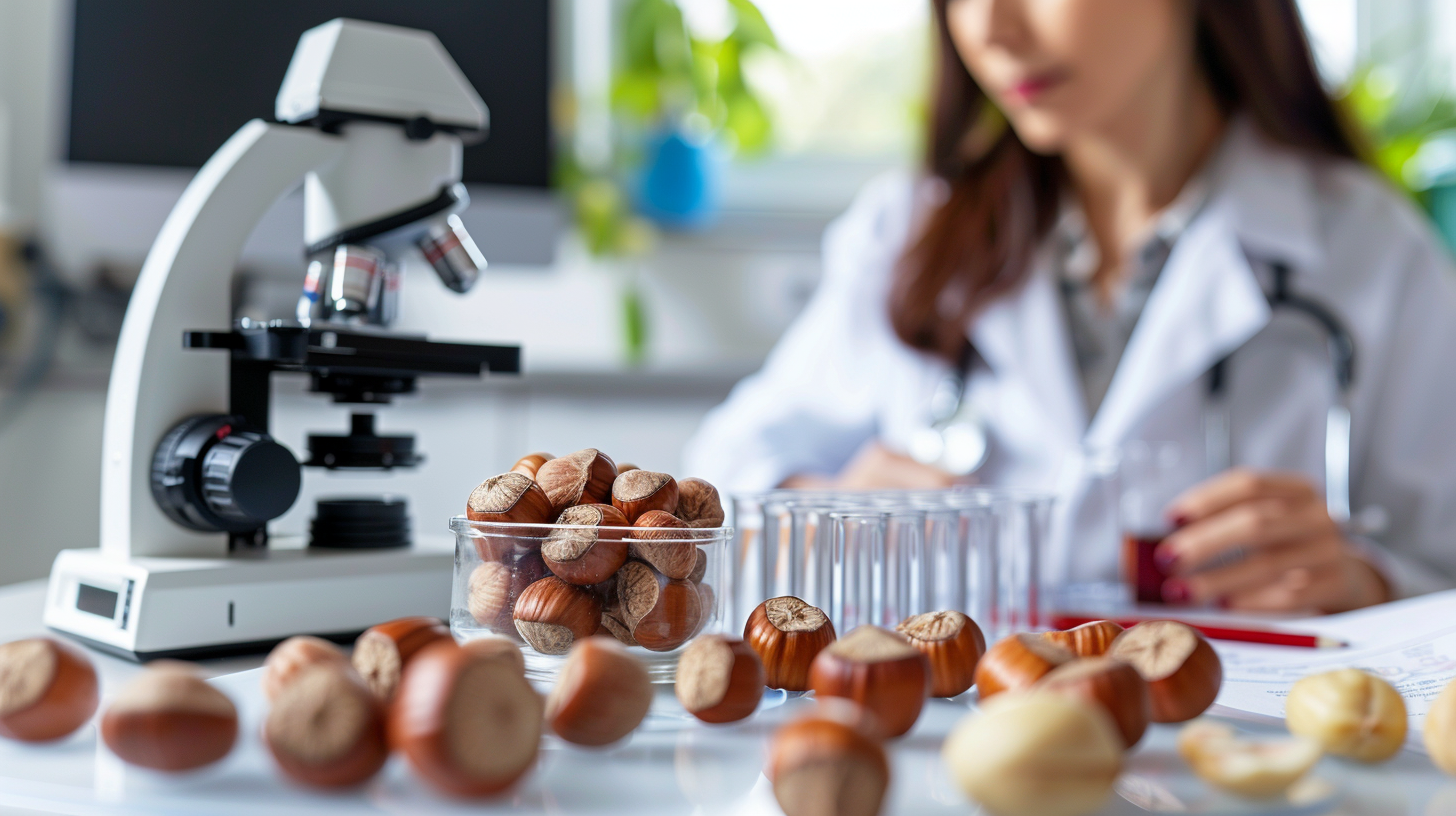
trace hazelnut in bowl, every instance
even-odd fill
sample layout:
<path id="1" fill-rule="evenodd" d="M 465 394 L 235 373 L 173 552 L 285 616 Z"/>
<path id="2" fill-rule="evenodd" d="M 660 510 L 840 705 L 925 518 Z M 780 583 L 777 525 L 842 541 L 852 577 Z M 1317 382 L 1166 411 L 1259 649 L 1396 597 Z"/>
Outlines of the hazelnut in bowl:
<path id="1" fill-rule="evenodd" d="M 615 494 L 605 493 L 585 478 L 586 489 L 558 489 L 560 474 L 548 473 L 553 489 L 536 496 L 528 477 L 518 473 L 473 493 L 469 513 L 450 522 L 457 541 L 449 627 L 459 642 L 486 637 L 507 637 L 522 646 L 528 678 L 553 682 L 573 644 L 594 635 L 612 636 L 646 664 L 654 682 L 672 682 L 679 656 L 694 636 L 722 629 L 721 591 L 727 574 L 732 529 L 681 518 L 675 484 L 664 473 L 628 478 Z M 571 502 L 558 511 L 553 504 Z"/>

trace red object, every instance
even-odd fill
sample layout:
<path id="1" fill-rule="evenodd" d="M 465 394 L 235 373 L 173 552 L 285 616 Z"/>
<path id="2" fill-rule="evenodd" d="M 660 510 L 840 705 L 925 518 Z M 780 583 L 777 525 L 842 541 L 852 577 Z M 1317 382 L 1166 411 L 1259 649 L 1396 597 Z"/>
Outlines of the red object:
<path id="1" fill-rule="evenodd" d="M 1317 635 L 1266 630 L 1214 626 L 1187 621 L 1179 621 L 1198 631 L 1209 639 L 1309 648 L 1343 648 L 1349 646 L 1345 642 Z M 1056 629 L 1068 629 L 1104 618 L 1057 614 L 1051 617 L 1051 625 Z M 1113 619 L 1126 629 L 1148 620 L 1159 620 L 1167 618 L 1132 618 L 1128 619 Z"/>
<path id="2" fill-rule="evenodd" d="M 1163 587 L 1170 574 L 1157 562 L 1156 551 L 1164 536 L 1140 536 L 1127 533 L 1123 540 L 1122 568 L 1125 583 L 1133 588 L 1137 602 L 1162 604 L 1166 602 Z"/>

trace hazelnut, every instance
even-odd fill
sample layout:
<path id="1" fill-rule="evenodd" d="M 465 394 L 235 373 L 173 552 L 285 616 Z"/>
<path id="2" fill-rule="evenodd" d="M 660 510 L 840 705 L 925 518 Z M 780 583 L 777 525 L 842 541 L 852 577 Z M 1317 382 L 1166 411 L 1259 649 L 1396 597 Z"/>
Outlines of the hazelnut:
<path id="1" fill-rule="evenodd" d="M 468 579 L 467 609 L 476 621 L 496 634 L 514 638 L 518 636 L 512 620 L 514 608 L 521 594 L 532 584 L 549 574 L 540 553 L 528 552 L 508 562 L 489 561 L 476 565 Z"/>
<path id="2" fill-rule="evenodd" d="M 474 639 L 461 644 L 461 648 L 478 657 L 500 660 L 511 666 L 524 677 L 525 669 L 524 656 L 519 646 L 514 642 L 503 637 L 495 636 L 488 636 Z"/>
<path id="3" fill-rule="evenodd" d="M 388 758 L 384 703 L 344 664 L 329 662 L 309 665 L 280 692 L 268 714 L 263 727 L 263 740 L 282 772 L 297 783 L 316 787 L 342 787 L 360 784 L 376 774 Z"/>
<path id="4" fill-rule="evenodd" d="M 687 524 L 668 512 L 654 510 L 641 514 L 633 525 L 635 529 L 631 533 L 631 555 L 645 561 L 670 578 L 681 579 L 689 578 L 696 566 L 700 549 L 696 545 L 684 540 L 693 534 L 687 531 Z"/>
<path id="5" fill-rule="evenodd" d="M 1285 723 L 1293 734 L 1310 737 L 1320 743 L 1326 752 L 1368 763 L 1381 762 L 1391 758 L 1399 751 L 1405 739 L 1408 726 L 1407 710 L 1402 697 L 1388 682 L 1367 672 L 1356 669 L 1341 669 L 1307 676 L 1293 683 L 1285 703 Z"/>
<path id="6" fill-rule="evenodd" d="M 975 671 L 975 682 L 982 702 L 1004 691 L 1026 689 L 1057 667 L 1076 658 L 1073 653 L 1036 635 L 1023 633 L 1009 636 L 998 642 L 985 653 Z"/>
<path id="7" fill-rule="evenodd" d="M 654 694 L 646 667 L 615 640 L 604 637 L 590 637 L 576 643 L 571 649 L 558 675 L 557 681 L 546 701 L 546 721 L 553 732 L 568 742 L 588 746 L 603 746 L 624 738 L 640 724 L 650 709 Z"/>
<path id="8" fill-rule="evenodd" d="M 610 503 L 613 482 L 617 477 L 617 467 L 610 457 L 595 449 L 588 448 L 542 464 L 536 475 L 536 479 L 549 498 L 553 509 L 553 517 L 558 516 L 569 507 L 580 504 L 597 504 Z"/>
<path id="9" fill-rule="evenodd" d="M 686 578 L 696 584 L 701 584 L 706 576 L 708 563 L 707 553 L 701 548 L 697 548 L 694 567 Z"/>
<path id="10" fill-rule="evenodd" d="M 611 489 L 611 503 L 624 513 L 633 525 L 642 514 L 655 510 L 671 514 L 677 510 L 679 499 L 678 483 L 668 474 L 639 470 L 635 470 L 618 475 Z"/>
<path id="11" fill-rule="evenodd" d="M 610 635 L 625 646 L 635 646 L 639 645 L 633 637 L 615 590 L 614 588 L 604 605 L 600 626 L 597 634 L 604 636 Z"/>
<path id="12" fill-rule="evenodd" d="M 1101 708 L 1060 694 L 1036 690 L 1010 692 L 986 703 L 980 712 L 968 715 L 957 724 L 943 746 L 942 755 L 951 775 L 967 796 L 999 816 L 1078 816 L 1099 810 L 1109 799 L 1123 762 L 1123 744 L 1112 721 Z"/>
<path id="13" fill-rule="evenodd" d="M 581 585 L 595 584 L 607 580 L 626 562 L 628 551 L 624 529 L 598 529 L 600 528 L 627 528 L 626 518 L 612 505 L 589 504 L 569 507 L 559 516 L 558 525 L 578 525 L 584 529 L 570 527 L 553 529 L 542 543 L 541 553 L 548 568 L 557 576 L 570 583 Z"/>
<path id="14" fill-rule="evenodd" d="M 1212 785 L 1240 796 L 1263 799 L 1281 795 L 1307 774 L 1320 759 L 1323 751 L 1317 741 L 1303 737 L 1251 740 L 1238 738 L 1229 726 L 1200 718 L 1189 723 L 1180 730 L 1177 740 L 1177 750 L 1198 777 Z"/>
<path id="15" fill-rule="evenodd" d="M 716 597 L 713 587 L 705 583 L 695 584 L 700 598 L 700 615 L 698 624 L 692 634 L 694 638 L 703 631 L 712 621 L 716 620 Z"/>
<path id="16" fill-rule="evenodd" d="M 889 764 L 884 750 L 878 740 L 844 719 L 826 715 L 826 709 L 820 708 L 779 728 L 772 738 L 766 772 L 778 804 L 787 816 L 875 816 L 880 813 L 890 780 Z"/>
<path id="17" fill-rule="evenodd" d="M 505 790 L 528 771 L 538 755 L 542 732 L 543 704 L 541 698 L 510 662 L 441 641 L 425 649 L 406 667 L 394 702 L 389 709 L 388 731 L 390 744 L 402 753 L 416 773 L 435 788 L 450 795 L 472 797 L 486 796 Z"/>
<path id="18" fill-rule="evenodd" d="M 618 465 L 618 474 L 624 473 L 630 471 L 641 470 L 640 466 L 630 463 L 622 463 Z"/>
<path id="19" fill-rule="evenodd" d="M 1079 657 L 1099 657 L 1105 654 L 1114 639 L 1125 630 L 1120 624 L 1109 620 L 1101 620 L 1087 623 L 1068 630 L 1051 631 L 1043 633 L 1043 637 L 1050 641 L 1070 650 Z"/>
<path id="20" fill-rule="evenodd" d="M 599 599 L 589 591 L 565 582 L 554 576 L 548 576 L 530 585 L 518 598 L 513 614 L 516 629 L 524 640 L 540 653 L 556 655 L 567 653 L 574 642 L 594 634 L 600 625 L 602 605 Z"/>
<path id="21" fill-rule="evenodd" d="M 521 473 L 534 481 L 542 464 L 557 458 L 550 454 L 542 452 L 535 452 L 522 457 L 511 467 L 510 472 Z"/>
<path id="22" fill-rule="evenodd" d="M 706 481 L 698 478 L 687 478 L 678 482 L 679 497 L 675 515 L 693 528 L 717 528 L 723 526 L 725 515 L 719 493 L 715 487 Z"/>
<path id="23" fill-rule="evenodd" d="M 549 524 L 556 516 L 546 494 L 531 478 L 520 473 L 506 473 L 486 479 L 469 496 L 466 515 L 471 521 L 522 524 Z"/>
<path id="24" fill-rule="evenodd" d="M 231 751 L 237 736 L 239 715 L 231 700 L 196 674 L 189 665 L 168 661 L 159 661 L 150 665 L 120 691 L 102 717 L 100 732 L 103 740 L 113 753 L 127 763 L 162 771 L 183 771 L 202 767 L 222 759 Z"/>
<path id="25" fill-rule="evenodd" d="M 815 657 L 810 670 L 810 685 L 817 697 L 841 697 L 850 699 L 874 713 L 888 737 L 897 737 L 909 731 L 918 718 L 929 689 L 929 671 L 927 658 L 903 638 L 883 628 L 867 625 L 856 628 L 843 638 L 828 645 Z"/>
<path id="26" fill-rule="evenodd" d="M 1428 710 L 1423 727 L 1423 741 L 1434 764 L 1441 770 L 1449 775 L 1456 776 L 1456 680 L 1447 684 L 1437 696 Z"/>
<path id="27" fill-rule="evenodd" d="M 745 626 L 744 639 L 756 651 L 763 663 L 767 687 L 794 691 L 808 691 L 810 666 L 821 650 L 836 639 L 833 624 L 821 610 L 791 595 L 764 600 L 751 614 Z"/>
<path id="28" fill-rule="evenodd" d="M 273 648 L 266 657 L 260 682 L 264 696 L 269 702 L 275 701 L 281 691 L 288 685 L 306 668 L 323 663 L 347 665 L 350 660 L 337 645 L 321 638 L 304 635 L 286 639 Z"/>
<path id="29" fill-rule="evenodd" d="M 31 638 L 0 645 L 0 736 L 28 742 L 40 742 L 58 739 L 73 733 L 89 720 L 98 707 L 98 682 L 95 670 L 87 657 L 71 646 L 49 638 Z"/>
<path id="30" fill-rule="evenodd" d="M 382 699 L 387 701 L 392 698 L 406 664 L 425 647 L 444 640 L 453 640 L 450 630 L 441 619 L 425 616 L 416 616 L 397 619 L 377 625 L 363 633 L 356 641 L 352 657 L 352 664 L 369 688 Z"/>
<path id="31" fill-rule="evenodd" d="M 670 579 L 642 562 L 630 561 L 618 572 L 616 585 L 619 607 L 633 639 L 642 647 L 652 651 L 670 651 L 688 641 L 697 629 L 702 618 L 702 597 L 696 585 L 681 579 Z"/>
<path id="32" fill-rule="evenodd" d="M 1147 621 L 1131 627 L 1115 639 L 1106 656 L 1132 665 L 1149 684 L 1152 721 L 1162 723 L 1184 722 L 1198 716 L 1211 706 L 1218 694 L 1222 679 L 1221 662 L 1212 648 L 1197 631 L 1184 624 L 1172 621 Z"/>
<path id="33" fill-rule="evenodd" d="M 681 656 L 676 671 L 675 692 L 684 709 L 702 721 L 712 723 L 725 723 L 744 719 L 755 711 L 762 696 L 764 685 L 763 665 L 755 651 L 742 639 L 708 634 L 692 641 Z"/>
<path id="34" fill-rule="evenodd" d="M 930 695 L 936 697 L 954 697 L 965 692 L 973 685 L 975 669 L 985 651 L 985 640 L 980 628 L 967 616 L 957 611 L 942 611 L 913 616 L 902 621 L 895 629 L 914 647 L 927 657 L 931 672 L 931 684 Z"/>
<path id="35" fill-rule="evenodd" d="M 1057 667 L 1042 678 L 1034 687 L 1054 692 L 1066 694 L 1080 700 L 1101 706 L 1113 720 L 1126 747 L 1130 748 L 1137 744 L 1146 731 L 1151 717 L 1151 703 L 1148 684 L 1136 670 L 1128 664 L 1107 658 L 1083 658 Z"/>

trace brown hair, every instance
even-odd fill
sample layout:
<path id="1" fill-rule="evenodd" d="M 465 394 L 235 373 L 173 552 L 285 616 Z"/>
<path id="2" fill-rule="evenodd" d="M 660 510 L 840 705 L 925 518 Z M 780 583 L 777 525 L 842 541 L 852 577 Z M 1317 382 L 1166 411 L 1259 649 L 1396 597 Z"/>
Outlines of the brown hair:
<path id="1" fill-rule="evenodd" d="M 1019 285 L 1027 276 L 1036 245 L 1053 225 L 1066 175 L 1060 157 L 1034 154 L 1018 138 L 973 79 L 956 51 L 946 25 L 947 0 L 933 0 L 937 25 L 938 56 L 928 131 L 928 171 L 948 183 L 948 196 L 926 219 L 921 232 L 901 258 L 890 293 L 890 318 L 897 335 L 909 346 L 955 361 L 963 350 L 968 324 L 988 303 Z M 1340 114 L 1320 84 L 1294 0 L 1195 0 L 1197 60 L 1223 112 L 1244 111 L 1267 138 L 1283 145 L 1333 157 L 1358 158 L 1359 152 Z"/>

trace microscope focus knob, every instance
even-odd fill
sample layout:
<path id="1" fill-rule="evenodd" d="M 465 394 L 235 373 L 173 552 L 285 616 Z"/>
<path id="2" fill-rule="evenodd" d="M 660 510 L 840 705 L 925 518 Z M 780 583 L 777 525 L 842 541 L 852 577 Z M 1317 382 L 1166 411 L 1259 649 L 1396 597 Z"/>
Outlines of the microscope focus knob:
<path id="1" fill-rule="evenodd" d="M 202 462 L 202 495 L 209 508 L 218 515 L 230 521 L 260 525 L 284 514 L 296 500 L 301 486 L 300 465 L 289 450 L 266 435 L 251 431 L 235 431 L 218 441 L 207 450 Z"/>
<path id="2" fill-rule="evenodd" d="M 158 445 L 151 467 L 151 489 L 159 508 L 176 523 L 196 531 L 237 533 L 260 530 L 266 522 L 284 514 L 297 498 L 301 485 L 301 467 L 290 451 L 264 433 L 245 429 L 241 417 L 222 415 L 199 415 L 186 419 L 170 430 Z"/>

